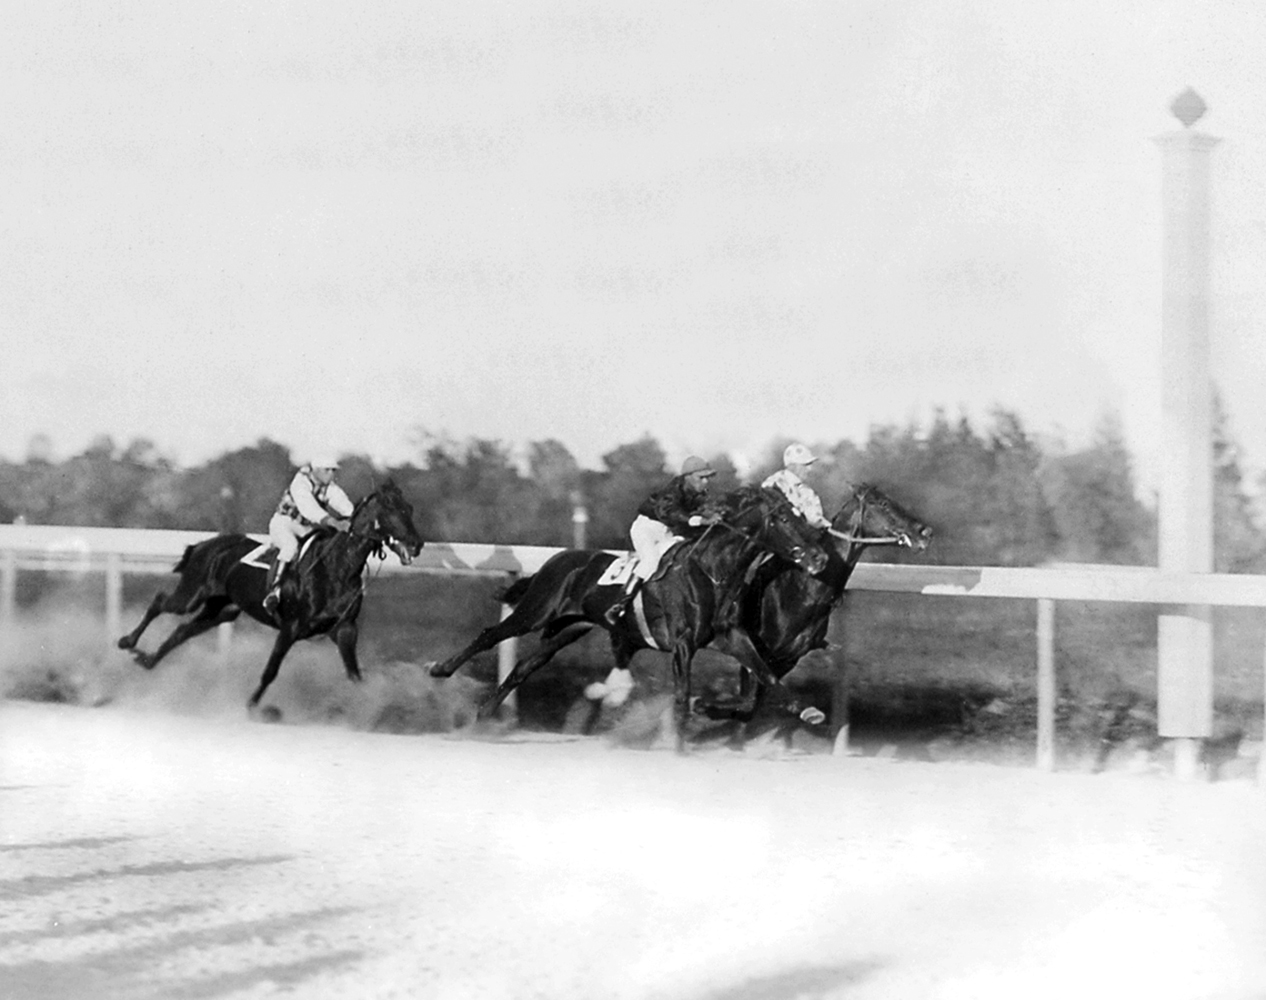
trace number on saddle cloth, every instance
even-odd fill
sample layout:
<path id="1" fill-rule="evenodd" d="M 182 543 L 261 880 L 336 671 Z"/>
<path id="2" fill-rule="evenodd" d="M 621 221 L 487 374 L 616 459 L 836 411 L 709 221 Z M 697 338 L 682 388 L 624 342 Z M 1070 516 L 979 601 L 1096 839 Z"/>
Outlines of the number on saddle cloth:
<path id="1" fill-rule="evenodd" d="M 604 586 L 625 585 L 631 580 L 640 562 L 637 552 L 627 552 L 615 558 L 604 571 L 594 586 Z M 660 579 L 676 561 L 676 555 L 682 547 L 680 539 L 663 552 L 656 569 L 647 582 Z"/>
<path id="2" fill-rule="evenodd" d="M 269 541 L 263 541 L 243 555 L 239 560 L 241 564 L 268 571 L 276 561 L 278 548 Z M 300 560 L 316 540 L 317 532 L 312 532 L 302 540 L 295 557 L 292 561 L 291 570 L 298 565 Z"/>
<path id="3" fill-rule="evenodd" d="M 275 561 L 278 549 L 269 542 L 265 541 L 245 553 L 239 560 L 241 564 L 264 570 L 268 570 Z"/>

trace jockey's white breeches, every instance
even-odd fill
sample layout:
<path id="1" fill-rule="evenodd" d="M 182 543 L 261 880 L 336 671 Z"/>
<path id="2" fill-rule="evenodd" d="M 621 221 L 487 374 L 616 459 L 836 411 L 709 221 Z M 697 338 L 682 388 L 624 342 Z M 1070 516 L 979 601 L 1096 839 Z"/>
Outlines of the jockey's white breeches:
<path id="1" fill-rule="evenodd" d="M 276 512 L 269 521 L 269 541 L 278 549 L 278 562 L 287 563 L 295 559 L 300 543 L 312 532 L 312 528 L 282 514 Z"/>
<path id="2" fill-rule="evenodd" d="M 663 523 L 639 514 L 630 527 L 630 535 L 637 558 L 633 572 L 643 583 L 655 572 L 663 555 L 672 545 L 681 540 L 681 536 L 676 535 Z"/>

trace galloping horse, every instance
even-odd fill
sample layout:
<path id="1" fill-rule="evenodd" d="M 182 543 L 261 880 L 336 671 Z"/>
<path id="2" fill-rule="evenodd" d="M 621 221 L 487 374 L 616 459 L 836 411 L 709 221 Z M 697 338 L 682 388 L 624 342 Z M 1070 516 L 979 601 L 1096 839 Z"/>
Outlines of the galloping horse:
<path id="1" fill-rule="evenodd" d="M 842 601 L 846 586 L 863 551 L 870 546 L 896 546 L 924 552 L 932 537 L 932 530 L 873 485 L 860 484 L 832 520 L 830 535 L 834 539 L 824 571 L 809 577 L 784 560 L 771 560 L 758 569 L 755 584 L 747 593 L 741 616 L 755 647 L 775 678 L 784 678 L 808 652 L 825 647 L 831 613 Z M 758 712 L 770 690 L 767 679 L 744 672 L 740 677 L 741 693 L 746 696 L 750 679 L 758 685 L 750 710 L 730 713 L 716 706 L 707 711 L 712 718 L 734 718 L 746 721 Z M 729 653 L 722 641 L 713 645 Z"/>
<path id="2" fill-rule="evenodd" d="M 388 546 L 408 565 L 424 546 L 413 522 L 413 509 L 395 484 L 389 480 L 356 504 L 347 533 L 319 527 L 284 580 L 276 617 L 264 608 L 267 569 L 241 560 L 260 546 L 258 542 L 242 534 L 222 534 L 187 547 L 173 571 L 182 574 L 173 594 L 158 593 L 135 629 L 118 640 L 119 648 L 131 650 L 137 663 L 150 670 L 175 647 L 219 624 L 235 620 L 242 611 L 279 632 L 249 708 L 254 709 L 277 674 L 283 658 L 295 641 L 329 633 L 338 646 L 347 676 L 356 682 L 362 679 L 356 655 L 357 619 L 363 600 L 363 570 L 371 552 L 382 556 Z M 178 626 L 152 655 L 134 648 L 151 620 L 164 613 L 185 615 L 197 612 L 195 617 Z"/>
<path id="3" fill-rule="evenodd" d="M 612 627 L 603 616 L 623 591 L 621 584 L 599 585 L 599 581 L 616 557 L 606 552 L 567 549 L 550 558 L 535 575 L 518 580 L 501 597 L 515 610 L 500 623 L 485 629 L 463 651 L 431 668 L 432 677 L 450 677 L 466 660 L 508 638 L 541 631 L 543 643 L 533 655 L 519 662 L 479 709 L 481 718 L 490 714 L 514 688 L 563 649 L 598 625 L 609 631 L 619 667 L 624 669 L 637 649 L 651 648 L 672 651 L 677 749 L 683 749 L 685 724 L 690 702 L 690 670 L 694 653 L 720 635 L 727 636 L 727 646 L 753 674 L 772 687 L 780 686 L 746 634 L 740 613 L 754 566 L 773 555 L 781 557 L 810 574 L 822 570 L 829 555 L 821 541 L 778 491 L 742 486 L 722 499 L 722 519 L 697 538 L 672 548 L 633 605 Z"/>

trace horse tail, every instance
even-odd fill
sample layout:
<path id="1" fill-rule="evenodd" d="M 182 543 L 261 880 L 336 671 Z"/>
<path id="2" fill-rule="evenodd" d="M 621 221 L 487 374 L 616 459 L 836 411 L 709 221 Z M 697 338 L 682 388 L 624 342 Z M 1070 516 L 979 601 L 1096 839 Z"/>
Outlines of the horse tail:
<path id="1" fill-rule="evenodd" d="M 498 599 L 501 603 L 511 606 L 516 605 L 528 591 L 534 578 L 534 574 L 519 578 L 498 594 Z"/>

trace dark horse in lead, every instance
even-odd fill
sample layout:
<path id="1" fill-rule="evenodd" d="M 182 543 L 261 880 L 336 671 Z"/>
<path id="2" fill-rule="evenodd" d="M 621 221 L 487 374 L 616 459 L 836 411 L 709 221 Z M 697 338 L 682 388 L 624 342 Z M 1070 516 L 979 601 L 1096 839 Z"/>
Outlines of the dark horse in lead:
<path id="1" fill-rule="evenodd" d="M 388 547 L 407 565 L 418 555 L 424 544 L 414 525 L 412 507 L 394 483 L 388 481 L 356 504 L 346 533 L 319 527 L 284 580 L 276 616 L 265 609 L 266 569 L 242 562 L 243 557 L 260 547 L 258 542 L 242 534 L 221 534 L 188 547 L 173 571 L 182 574 L 173 594 L 158 593 L 135 629 L 117 641 L 120 648 L 130 650 L 138 663 L 149 670 L 180 644 L 218 625 L 235 620 L 242 612 L 279 632 L 249 707 L 254 709 L 277 674 L 282 661 L 294 642 L 328 633 L 338 646 L 347 676 L 354 681 L 362 679 L 356 655 L 358 632 L 357 620 L 363 600 L 363 571 L 371 553 L 382 557 Z M 176 627 L 153 654 L 135 649 L 138 640 L 152 620 L 164 613 L 195 616 Z"/>
<path id="2" fill-rule="evenodd" d="M 771 560 L 758 568 L 753 586 L 746 592 L 741 616 L 756 648 L 775 679 L 782 680 L 809 652 L 826 647 L 831 614 L 842 602 L 848 582 L 864 550 L 873 546 L 893 546 L 924 552 L 932 539 L 932 530 L 873 484 L 860 484 L 846 500 L 831 522 L 829 556 L 825 569 L 813 576 L 801 573 L 794 564 L 782 559 Z M 741 693 L 746 701 L 752 679 L 757 684 L 750 706 L 708 709 L 710 717 L 751 721 L 761 710 L 771 689 L 768 679 L 745 673 L 740 674 Z M 723 642 L 715 646 L 729 653 Z"/>
<path id="3" fill-rule="evenodd" d="M 598 625 L 610 631 L 618 666 L 624 669 L 637 649 L 653 648 L 671 652 L 674 676 L 676 737 L 679 750 L 684 744 L 685 723 L 690 701 L 690 668 L 695 651 L 724 636 L 727 650 L 770 689 L 781 688 L 748 637 L 740 614 L 755 565 L 775 555 L 809 574 L 822 570 L 828 556 L 819 534 L 808 526 L 779 491 L 743 486 L 722 499 L 721 519 L 695 539 L 679 544 L 669 551 L 655 576 L 643 586 L 641 608 L 650 637 L 643 633 L 632 608 L 612 626 L 605 619 L 605 613 L 623 591 L 621 585 L 598 585 L 615 556 L 606 552 L 567 549 L 550 558 L 536 574 L 516 582 L 501 598 L 515 610 L 501 622 L 486 629 L 461 652 L 430 669 L 433 676 L 448 677 L 473 656 L 511 637 L 541 632 L 541 648 L 517 665 L 480 708 L 480 716 L 488 716 L 514 688 L 562 649 Z"/>

